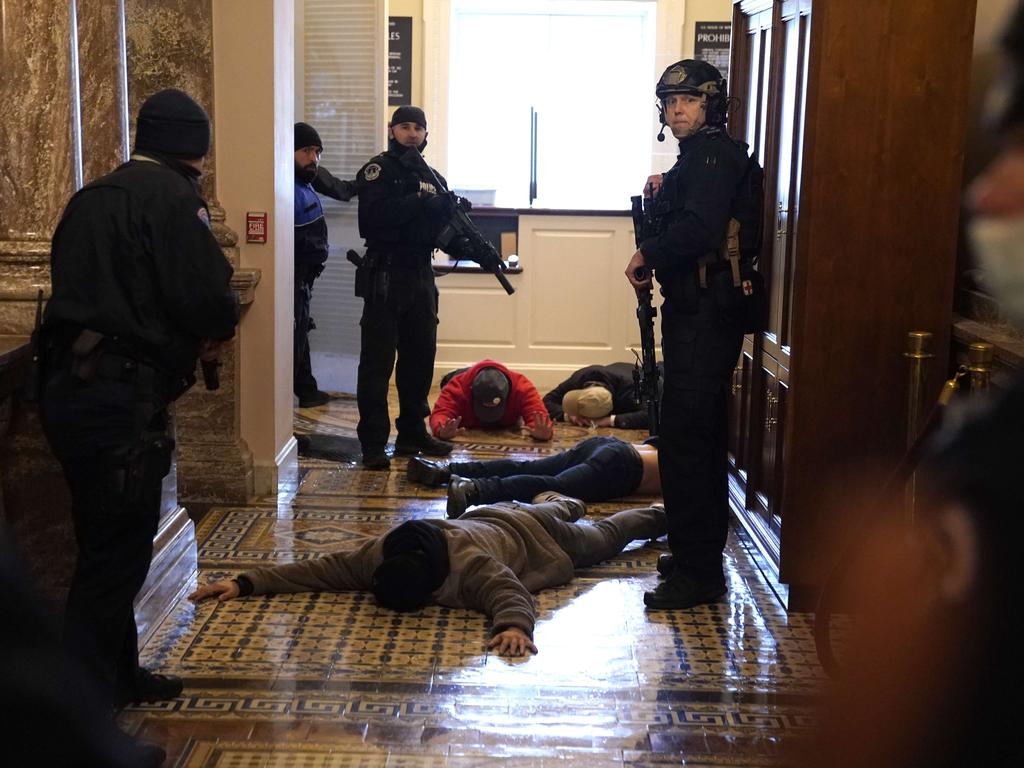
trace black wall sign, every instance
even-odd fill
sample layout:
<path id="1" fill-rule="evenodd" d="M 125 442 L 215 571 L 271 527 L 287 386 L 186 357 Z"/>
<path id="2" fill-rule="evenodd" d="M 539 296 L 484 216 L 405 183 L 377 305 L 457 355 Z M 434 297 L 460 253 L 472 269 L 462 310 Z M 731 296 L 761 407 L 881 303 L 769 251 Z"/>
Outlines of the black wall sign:
<path id="1" fill-rule="evenodd" d="M 731 22 L 703 22 L 697 21 L 695 31 L 694 59 L 706 61 L 720 70 L 724 78 L 728 79 L 729 62 L 731 38 Z"/>
<path id="2" fill-rule="evenodd" d="M 411 99 L 412 45 L 412 17 L 389 17 L 388 70 L 388 105 L 402 105 L 409 104 Z"/>

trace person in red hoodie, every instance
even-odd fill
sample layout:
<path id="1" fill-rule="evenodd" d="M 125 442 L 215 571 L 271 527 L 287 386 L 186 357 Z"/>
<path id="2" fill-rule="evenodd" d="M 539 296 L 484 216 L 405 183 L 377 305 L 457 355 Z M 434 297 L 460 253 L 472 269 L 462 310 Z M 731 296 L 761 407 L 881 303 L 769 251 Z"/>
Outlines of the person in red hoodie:
<path id="1" fill-rule="evenodd" d="M 430 426 L 435 436 L 441 439 L 448 440 L 470 428 L 488 428 L 512 426 L 522 421 L 532 438 L 541 441 L 551 440 L 553 433 L 552 423 L 537 389 L 525 376 L 510 370 L 500 363 L 487 359 L 452 377 L 443 387 L 430 415 Z"/>

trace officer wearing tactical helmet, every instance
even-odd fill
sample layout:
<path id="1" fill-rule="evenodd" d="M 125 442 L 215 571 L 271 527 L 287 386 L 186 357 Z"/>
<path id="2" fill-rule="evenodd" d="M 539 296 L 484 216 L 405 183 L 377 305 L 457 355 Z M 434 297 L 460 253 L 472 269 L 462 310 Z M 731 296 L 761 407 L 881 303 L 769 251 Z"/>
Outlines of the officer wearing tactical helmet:
<path id="1" fill-rule="evenodd" d="M 655 590 L 645 593 L 644 602 L 651 609 L 683 609 L 720 600 L 726 592 L 722 561 L 728 526 L 727 471 L 727 388 L 743 342 L 743 326 L 723 312 L 712 286 L 718 272 L 731 268 L 728 261 L 713 256 L 722 252 L 738 192 L 749 176 L 747 146 L 730 138 L 725 129 L 727 117 L 727 86 L 718 69 L 705 62 L 685 59 L 666 69 L 656 87 L 662 129 L 659 140 L 667 127 L 680 144 L 676 164 L 662 176 L 649 177 L 645 190 L 653 214 L 654 232 L 648 233 L 627 265 L 626 278 L 638 291 L 651 289 L 652 272 L 666 300 L 661 311 L 665 382 L 662 402 L 659 465 L 668 520 L 671 555 L 663 555 L 657 568 L 665 578 Z"/>
<path id="2" fill-rule="evenodd" d="M 436 350 L 437 294 L 431 262 L 437 236 L 452 212 L 450 197 L 438 194 L 434 176 L 418 154 L 426 147 L 426 118 L 421 108 L 406 105 L 396 109 L 389 124 L 389 148 L 366 163 L 357 175 L 359 229 L 366 242 L 366 254 L 356 276 L 356 293 L 364 299 L 361 327 L 361 347 L 357 381 L 358 433 L 365 468 L 380 470 L 391 466 L 386 450 L 391 425 L 388 404 L 389 381 L 397 360 L 396 382 L 399 401 L 395 453 L 403 454 L 447 455 L 453 445 L 433 438 L 426 430 L 424 418 L 430 413 L 427 398 L 431 383 Z"/>

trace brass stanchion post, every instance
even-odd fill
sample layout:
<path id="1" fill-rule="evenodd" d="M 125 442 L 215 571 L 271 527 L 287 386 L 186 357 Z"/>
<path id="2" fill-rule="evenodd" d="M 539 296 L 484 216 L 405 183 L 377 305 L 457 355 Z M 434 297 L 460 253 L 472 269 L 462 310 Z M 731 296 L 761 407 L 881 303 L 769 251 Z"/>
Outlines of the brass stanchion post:
<path id="1" fill-rule="evenodd" d="M 984 393 L 989 388 L 993 354 L 993 347 L 991 343 L 977 342 L 970 344 L 968 351 L 968 363 L 967 367 L 970 377 L 970 385 L 969 390 L 972 395 Z"/>
<path id="2" fill-rule="evenodd" d="M 908 350 L 902 354 L 910 361 L 909 370 L 907 419 L 907 448 L 913 445 L 919 432 L 922 415 L 922 407 L 927 381 L 927 370 L 926 361 L 934 357 L 929 349 L 933 335 L 928 332 L 917 331 L 908 333 Z M 912 474 L 907 482 L 905 492 L 905 511 L 907 522 L 913 525 L 915 513 L 916 491 L 916 475 Z"/>

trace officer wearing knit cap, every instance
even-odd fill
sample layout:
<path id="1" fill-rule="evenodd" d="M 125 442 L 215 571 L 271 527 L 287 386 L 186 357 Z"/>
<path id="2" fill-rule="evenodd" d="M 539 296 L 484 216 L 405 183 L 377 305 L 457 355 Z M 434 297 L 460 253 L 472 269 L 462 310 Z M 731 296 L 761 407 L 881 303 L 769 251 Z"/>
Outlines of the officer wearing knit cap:
<path id="1" fill-rule="evenodd" d="M 133 601 L 147 575 L 160 512 L 162 479 L 171 465 L 173 441 L 166 407 L 194 383 L 197 358 L 214 363 L 221 344 L 233 336 L 239 309 L 230 285 L 232 270 L 210 229 L 208 208 L 199 195 L 198 181 L 212 131 L 204 108 L 181 90 L 169 89 L 150 96 L 142 105 L 136 122 L 135 149 L 130 161 L 82 189 L 71 198 L 52 237 L 52 297 L 47 304 L 39 347 L 43 365 L 40 406 L 43 429 L 70 487 L 79 558 L 66 608 L 65 636 L 68 652 L 82 661 L 109 706 L 174 698 L 182 691 L 181 679 L 152 673 L 139 667 Z"/>
<path id="2" fill-rule="evenodd" d="M 177 89 L 165 89 L 153 95 L 144 102 L 137 116 L 135 146 L 136 152 L 147 152 L 173 158 L 194 160 L 205 156 L 210 151 L 211 131 L 209 117 L 203 108 L 187 94 Z"/>
<path id="3" fill-rule="evenodd" d="M 356 280 L 357 294 L 364 299 L 361 327 L 361 348 L 357 384 L 359 419 L 357 431 L 362 448 L 364 467 L 383 470 L 391 465 L 386 449 L 391 427 L 388 399 L 390 377 L 398 359 L 397 384 L 399 405 L 395 454 L 445 455 L 452 450 L 451 444 L 436 439 L 428 433 L 423 419 L 429 412 L 427 397 L 432 380 L 436 349 L 437 295 L 431 263 L 435 243 L 451 212 L 449 196 L 438 194 L 434 177 L 418 155 L 426 146 L 426 118 L 421 108 L 403 105 L 394 111 L 389 127 L 389 148 L 366 163 L 357 175 L 360 234 L 366 239 L 366 256 Z"/>
<path id="4" fill-rule="evenodd" d="M 293 348 L 293 392 L 297 396 L 300 408 L 316 407 L 329 402 L 331 396 L 320 390 L 312 371 L 309 341 L 309 333 L 315 326 L 311 313 L 312 288 L 316 278 L 322 273 L 329 254 L 328 230 L 318 193 L 343 201 L 349 201 L 356 193 L 355 182 L 338 179 L 320 165 L 323 143 L 316 128 L 304 122 L 297 122 L 294 126 L 295 189 L 294 194 L 294 325 Z"/>

